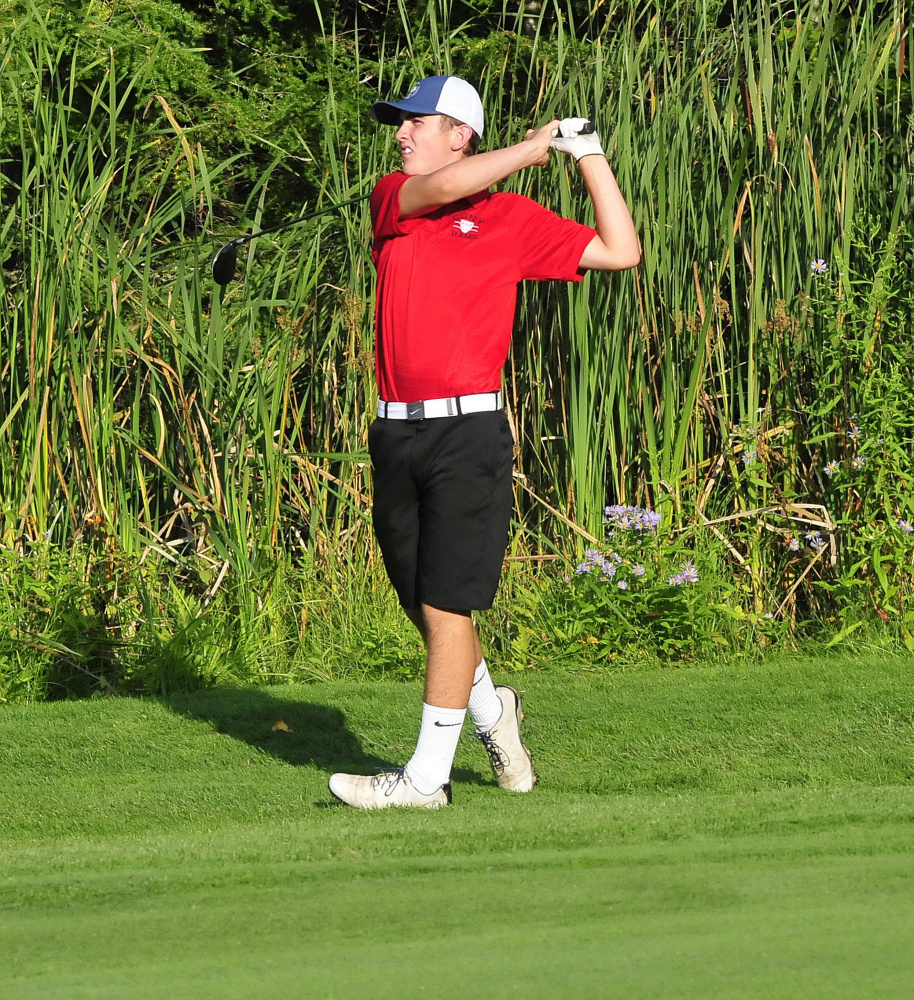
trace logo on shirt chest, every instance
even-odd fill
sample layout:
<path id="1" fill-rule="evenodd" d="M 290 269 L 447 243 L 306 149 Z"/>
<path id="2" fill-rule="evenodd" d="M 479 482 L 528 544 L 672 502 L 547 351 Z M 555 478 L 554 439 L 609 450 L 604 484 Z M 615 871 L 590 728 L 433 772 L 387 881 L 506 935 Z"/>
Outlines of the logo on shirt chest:
<path id="1" fill-rule="evenodd" d="M 451 232 L 452 236 L 474 239 L 478 238 L 480 225 L 482 221 L 477 215 L 471 213 L 464 214 L 455 219 Z"/>

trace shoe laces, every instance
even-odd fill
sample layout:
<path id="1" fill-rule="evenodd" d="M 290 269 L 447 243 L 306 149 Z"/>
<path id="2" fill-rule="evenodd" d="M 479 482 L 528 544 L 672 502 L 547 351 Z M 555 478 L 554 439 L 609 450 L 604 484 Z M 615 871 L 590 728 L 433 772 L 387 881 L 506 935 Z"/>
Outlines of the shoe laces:
<path id="1" fill-rule="evenodd" d="M 491 764 L 496 775 L 500 776 L 509 764 L 510 760 L 508 756 L 498 743 L 495 737 L 497 730 L 491 730 L 476 733 L 475 738 L 479 740 L 483 745 L 489 757 Z"/>
<path id="2" fill-rule="evenodd" d="M 377 774 L 372 780 L 373 785 L 387 797 L 394 793 L 401 781 L 409 781 L 405 774 L 405 767 L 400 767 L 392 770 L 384 771 Z"/>

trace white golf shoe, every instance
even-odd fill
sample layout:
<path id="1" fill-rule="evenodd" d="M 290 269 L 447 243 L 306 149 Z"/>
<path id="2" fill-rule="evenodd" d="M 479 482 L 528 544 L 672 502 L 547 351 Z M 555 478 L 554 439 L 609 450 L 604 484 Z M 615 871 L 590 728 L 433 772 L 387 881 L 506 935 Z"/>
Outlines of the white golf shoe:
<path id="1" fill-rule="evenodd" d="M 398 806 L 428 808 L 438 808 L 451 804 L 451 784 L 447 783 L 428 795 L 419 792 L 406 775 L 403 768 L 371 776 L 353 775 L 341 773 L 333 774 L 329 781 L 329 790 L 345 804 L 361 809 L 376 809 Z"/>
<path id="2" fill-rule="evenodd" d="M 523 716 L 520 697 L 515 689 L 506 685 L 496 685 L 495 690 L 503 707 L 501 716 L 497 724 L 490 730 L 476 734 L 476 738 L 482 742 L 488 754 L 493 773 L 500 788 L 521 792 L 531 791 L 538 779 L 533 767 L 530 753 L 521 740 L 520 725 Z"/>

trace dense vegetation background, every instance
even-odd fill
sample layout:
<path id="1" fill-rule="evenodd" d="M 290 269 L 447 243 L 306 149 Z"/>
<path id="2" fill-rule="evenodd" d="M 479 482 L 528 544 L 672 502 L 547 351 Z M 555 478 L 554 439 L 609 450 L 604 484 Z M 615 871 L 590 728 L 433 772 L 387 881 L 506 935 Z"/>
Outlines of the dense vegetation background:
<path id="1" fill-rule="evenodd" d="M 0 700 L 287 678 L 416 674 L 422 656 L 396 611 L 371 539 L 365 437 L 372 410 L 372 281 L 366 213 L 359 205 L 246 245 L 239 280 L 220 291 L 207 274 L 213 252 L 236 234 L 362 194 L 396 162 L 389 136 L 368 121 L 367 107 L 432 72 L 460 72 L 480 84 L 494 146 L 519 139 L 530 122 L 577 111 L 595 117 L 642 236 L 645 261 L 635 273 L 589 276 L 580 288 L 525 287 L 505 383 L 517 440 L 517 526 L 501 603 L 484 621 L 498 661 L 517 670 L 548 662 L 600 667 L 652 654 L 680 661 L 712 645 L 741 656 L 766 644 L 860 641 L 914 648 L 912 505 L 911 170 L 912 116 L 907 4 L 638 2 L 230 3 L 137 2 L 4 4 L 0 16 L 0 595 Z M 585 221 L 588 209 L 576 174 L 559 160 L 507 184 Z M 628 522 L 603 524 L 607 504 L 659 512 L 660 527 L 646 532 Z"/>

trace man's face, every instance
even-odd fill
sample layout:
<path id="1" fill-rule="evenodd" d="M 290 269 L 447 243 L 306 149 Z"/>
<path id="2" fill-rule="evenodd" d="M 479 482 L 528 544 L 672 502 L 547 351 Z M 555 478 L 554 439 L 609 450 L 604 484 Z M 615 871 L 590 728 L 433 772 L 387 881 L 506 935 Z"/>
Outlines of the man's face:
<path id="1" fill-rule="evenodd" d="M 410 115 L 404 112 L 402 122 L 396 134 L 403 162 L 403 172 L 409 175 L 428 174 L 462 157 L 459 126 L 442 128 L 442 115 Z M 456 142 L 457 150 L 453 148 Z"/>

